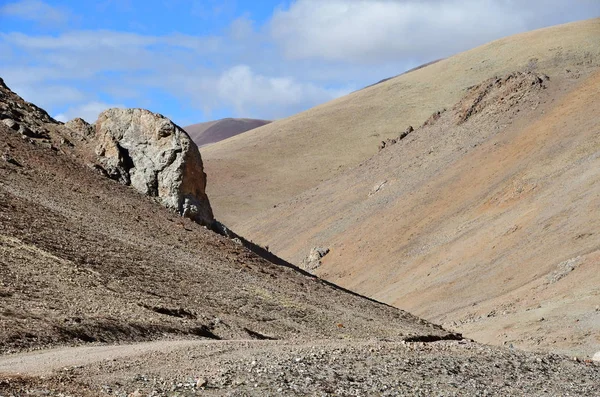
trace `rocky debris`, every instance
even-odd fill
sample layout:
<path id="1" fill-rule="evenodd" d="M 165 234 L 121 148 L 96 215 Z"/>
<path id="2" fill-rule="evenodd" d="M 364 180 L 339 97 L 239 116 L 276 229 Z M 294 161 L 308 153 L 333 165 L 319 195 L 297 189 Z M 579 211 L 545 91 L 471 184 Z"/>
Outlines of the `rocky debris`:
<path id="1" fill-rule="evenodd" d="M 321 259 L 330 252 L 329 248 L 321 247 L 313 247 L 310 252 L 308 256 L 301 262 L 300 268 L 312 273 L 312 272 L 322 265 Z"/>
<path id="2" fill-rule="evenodd" d="M 582 263 L 582 259 L 579 255 L 578 257 L 572 258 L 562 262 L 557 265 L 557 270 L 551 274 L 547 276 L 547 283 L 552 284 L 557 282 L 568 275 L 571 272 L 578 266 Z"/>
<path id="3" fill-rule="evenodd" d="M 79 138 L 80 140 L 84 140 L 92 138 L 95 134 L 95 126 L 91 125 L 84 120 L 80 118 L 76 118 L 71 120 L 64 124 L 65 129 L 72 132 L 71 136 Z"/>
<path id="4" fill-rule="evenodd" d="M 539 354 L 482 345 L 466 340 L 428 343 L 334 341 L 289 342 L 281 341 L 230 341 L 205 344 L 169 351 L 163 354 L 139 356 L 134 360 L 110 360 L 86 366 L 69 368 L 52 377 L 41 379 L 33 378 L 28 380 L 29 389 L 49 391 L 41 395 L 59 396 L 60 388 L 78 395 L 73 387 L 78 384 L 80 388 L 123 397 L 136 392 L 143 396 L 208 395 L 251 396 L 490 396 L 572 395 L 591 396 L 600 393 L 600 373 L 598 364 L 552 354 Z M 15 391 L 19 384 L 16 380 L 12 385 L 0 383 L 0 394 Z M 56 385 L 52 390 L 46 386 L 52 382 Z"/>
<path id="5" fill-rule="evenodd" d="M 197 147 L 182 129 L 163 116 L 143 109 L 115 109 L 107 110 L 101 113 L 95 124 L 94 145 L 98 163 L 109 177 L 126 185 L 130 185 L 143 194 L 156 198 L 165 206 L 199 223 L 207 225 L 213 223 L 213 214 L 205 192 L 206 178 L 201 157 Z M 71 126 L 85 132 L 89 129 L 80 121 L 74 121 Z"/>
<path id="6" fill-rule="evenodd" d="M 1 159 L 6 162 L 13 165 L 20 167 L 22 167 L 23 166 L 8 153 L 5 153 L 1 155 L 0 158 Z"/>
<path id="7" fill-rule="evenodd" d="M 18 130 L 19 129 L 19 125 L 13 120 L 9 118 L 5 119 L 3 119 L 2 122 L 4 124 L 9 128 L 14 130 Z"/>
<path id="8" fill-rule="evenodd" d="M 429 126 L 434 124 L 440 119 L 442 114 L 446 111 L 445 107 L 443 110 L 434 112 L 423 124 L 422 127 L 424 127 Z"/>
<path id="9" fill-rule="evenodd" d="M 381 142 L 378 148 L 379 148 L 380 151 L 386 147 L 395 144 L 401 140 L 407 137 L 410 133 L 414 132 L 414 128 L 410 125 L 407 129 L 396 138 L 392 139 L 385 139 L 387 140 Z"/>
<path id="10" fill-rule="evenodd" d="M 8 127 L 26 137 L 31 138 L 49 138 L 48 134 L 44 124 L 60 124 L 51 117 L 42 109 L 24 100 L 9 89 L 0 77 L 0 120 Z"/>
<path id="11" fill-rule="evenodd" d="M 487 80 L 480 84 L 468 88 L 465 97 L 454 107 L 457 113 L 456 118 L 456 124 L 461 124 L 465 122 L 474 115 L 482 112 L 486 109 L 491 112 L 496 113 L 504 112 L 508 111 L 519 103 L 527 99 L 527 97 L 540 91 L 546 88 L 546 82 L 550 80 L 547 75 L 530 72 L 514 72 L 502 77 L 495 77 Z"/>

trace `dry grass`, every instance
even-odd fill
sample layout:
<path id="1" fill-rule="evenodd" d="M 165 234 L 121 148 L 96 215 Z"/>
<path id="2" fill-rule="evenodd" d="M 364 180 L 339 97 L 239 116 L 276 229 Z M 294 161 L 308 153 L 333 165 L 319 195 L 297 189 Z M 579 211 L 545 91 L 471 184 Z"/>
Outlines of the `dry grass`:
<path id="1" fill-rule="evenodd" d="M 600 18 L 548 28 L 505 38 L 457 55 L 426 67 L 343 97 L 301 113 L 202 149 L 208 180 L 207 191 L 217 218 L 234 228 L 246 219 L 330 178 L 337 175 L 346 168 L 357 164 L 375 153 L 380 140 L 396 136 L 409 125 L 419 126 L 435 111 L 451 106 L 463 96 L 466 88 L 492 76 L 528 68 L 554 75 L 564 72 L 565 64 L 575 65 L 596 62 L 600 53 Z"/>
<path id="2" fill-rule="evenodd" d="M 600 224 L 600 173 L 600 75 L 597 65 L 551 75 L 544 88 L 507 82 L 508 91 L 501 90 L 464 123 L 459 123 L 462 110 L 473 98 L 448 111 L 433 125 L 419 130 L 353 169 L 249 220 L 240 227 L 242 233 L 262 244 L 268 244 L 273 252 L 297 264 L 313 246 L 323 246 L 331 249 L 316 274 L 360 293 L 415 312 L 424 317 L 444 324 L 484 342 L 589 355 L 600 349 L 600 312 L 595 309 L 600 295 L 598 266 L 600 258 L 597 235 Z M 386 180 L 378 193 L 371 193 Z"/>

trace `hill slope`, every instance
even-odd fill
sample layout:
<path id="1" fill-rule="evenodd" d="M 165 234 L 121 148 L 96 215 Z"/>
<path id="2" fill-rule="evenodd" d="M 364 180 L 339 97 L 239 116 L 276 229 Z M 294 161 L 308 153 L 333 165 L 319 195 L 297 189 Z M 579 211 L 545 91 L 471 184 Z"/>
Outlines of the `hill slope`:
<path id="1" fill-rule="evenodd" d="M 270 123 L 270 121 L 265 120 L 241 118 L 226 118 L 218 120 L 194 124 L 183 128 L 189 134 L 193 141 L 200 147 L 215 143 Z"/>
<path id="2" fill-rule="evenodd" d="M 450 107 L 463 96 L 466 88 L 493 76 L 527 68 L 553 75 L 564 72 L 565 68 L 597 61 L 600 53 L 600 18 L 538 30 L 505 38 L 443 60 L 423 68 L 351 94 L 296 115 L 267 125 L 203 149 L 202 152 L 207 172 L 215 182 L 206 186 L 216 217 L 235 229 L 243 221 L 340 173 L 349 166 L 354 166 L 376 153 L 378 143 L 386 138 L 394 137 L 411 125 L 416 127 L 421 124 L 435 111 Z"/>
<path id="3" fill-rule="evenodd" d="M 216 339 L 245 338 L 309 338 L 330 336 L 404 338 L 420 335 L 452 336 L 448 332 L 399 310 L 354 295 L 287 266 L 279 266 L 260 258 L 240 245 L 162 207 L 156 201 L 109 179 L 86 163 L 73 136 L 73 131 L 49 118 L 43 119 L 33 112 L 43 112 L 17 97 L 4 86 L 0 79 L 0 110 L 4 119 L 0 123 L 0 244 L 1 248 L 0 265 L 0 353 L 15 349 L 79 342 L 153 339 L 167 335 L 201 336 Z M 9 115 L 18 119 L 21 127 L 37 131 L 26 136 L 15 130 L 15 121 Z"/>
<path id="4" fill-rule="evenodd" d="M 600 288 L 600 247 L 597 233 L 600 223 L 600 68 L 589 65 L 547 77 L 533 73 L 515 73 L 489 80 L 472 88 L 461 102 L 395 144 L 388 145 L 370 160 L 250 220 L 239 228 L 245 235 L 271 247 L 272 251 L 295 263 L 301 263 L 313 246 L 331 249 L 315 272 L 327 279 L 371 297 L 406 308 L 430 320 L 442 323 L 484 342 L 536 349 L 582 353 L 600 350 Z"/>
<path id="5" fill-rule="evenodd" d="M 48 117 L 44 112 L 16 98 L 0 84 L 0 363 L 0 395 L 78 396 L 203 395 L 399 395 L 485 394 L 490 395 L 574 394 L 593 395 L 600 392 L 600 373 L 596 364 L 554 355 L 538 355 L 477 344 L 402 311 L 344 291 L 296 269 L 262 260 L 236 243 L 167 210 L 154 199 L 105 177 L 82 158 L 72 131 Z M 62 348 L 39 350 L 56 344 Z M 126 344 L 144 340 L 153 342 Z"/>

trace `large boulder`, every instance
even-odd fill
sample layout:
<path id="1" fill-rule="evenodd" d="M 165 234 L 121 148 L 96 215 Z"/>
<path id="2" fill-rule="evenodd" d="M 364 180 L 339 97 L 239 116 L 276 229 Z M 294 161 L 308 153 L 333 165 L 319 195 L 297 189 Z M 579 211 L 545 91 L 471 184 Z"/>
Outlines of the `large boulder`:
<path id="1" fill-rule="evenodd" d="M 143 194 L 157 198 L 163 205 L 202 224 L 211 224 L 214 219 L 210 204 L 205 192 L 206 178 L 201 157 L 197 146 L 182 129 L 165 117 L 143 109 L 118 109 L 114 108 L 102 112 L 95 124 L 94 145 L 98 163 L 104 170 L 108 176 L 126 185 L 130 185 Z"/>

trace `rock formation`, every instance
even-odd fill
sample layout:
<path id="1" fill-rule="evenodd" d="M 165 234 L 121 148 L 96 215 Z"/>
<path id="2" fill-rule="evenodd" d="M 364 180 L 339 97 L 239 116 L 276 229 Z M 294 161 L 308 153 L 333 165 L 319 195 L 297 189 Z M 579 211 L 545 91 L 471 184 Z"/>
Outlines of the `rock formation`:
<path id="1" fill-rule="evenodd" d="M 56 150 L 76 150 L 78 158 L 94 168 L 98 168 L 106 175 L 124 184 L 132 186 L 141 193 L 157 198 L 163 205 L 201 224 L 211 225 L 214 219 L 211 207 L 205 192 L 206 177 L 198 148 L 185 131 L 163 116 L 143 109 L 109 109 L 102 113 L 95 124 L 90 125 L 80 117 L 63 124 L 50 117 L 46 111 L 24 100 L 5 85 L 0 78 L 0 123 L 32 143 L 52 147 Z"/>
<path id="2" fill-rule="evenodd" d="M 163 205 L 202 224 L 211 224 L 213 220 L 212 210 L 205 192 L 206 176 L 198 148 L 184 131 L 164 116 L 142 109 L 110 109 L 101 113 L 95 124 L 94 149 L 99 164 L 108 176 L 124 184 L 133 186 L 137 191 L 152 197 L 157 197 Z"/>
<path id="3" fill-rule="evenodd" d="M 316 269 L 320 267 L 322 263 L 321 259 L 330 252 L 329 248 L 321 247 L 313 247 L 310 251 L 309 255 L 303 260 L 300 267 L 308 272 L 313 273 Z"/>
<path id="4" fill-rule="evenodd" d="M 53 119 L 44 110 L 24 100 L 12 91 L 5 85 L 4 81 L 0 77 L 0 119 L 3 124 L 27 138 L 49 138 L 43 127 L 45 123 L 58 123 Z"/>

